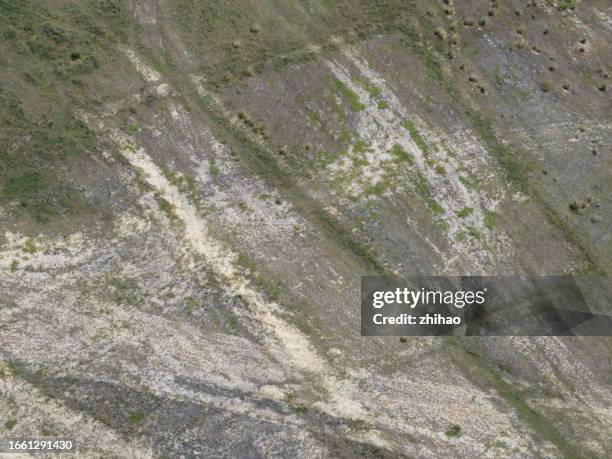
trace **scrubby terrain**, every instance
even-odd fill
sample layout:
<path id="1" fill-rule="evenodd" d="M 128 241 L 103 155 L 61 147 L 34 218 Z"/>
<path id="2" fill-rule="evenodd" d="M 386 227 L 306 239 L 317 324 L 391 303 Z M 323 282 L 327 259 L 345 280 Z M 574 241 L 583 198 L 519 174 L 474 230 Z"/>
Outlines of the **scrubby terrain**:
<path id="1" fill-rule="evenodd" d="M 612 260 L 612 85 L 612 6 L 608 0 L 173 0 L 0 0 L 0 437 L 72 436 L 83 457 L 612 457 L 612 339 L 604 337 L 479 338 L 363 338 L 359 330 L 359 281 L 366 274 L 416 275 L 577 274 L 589 276 L 583 292 L 594 309 L 610 316 Z"/>

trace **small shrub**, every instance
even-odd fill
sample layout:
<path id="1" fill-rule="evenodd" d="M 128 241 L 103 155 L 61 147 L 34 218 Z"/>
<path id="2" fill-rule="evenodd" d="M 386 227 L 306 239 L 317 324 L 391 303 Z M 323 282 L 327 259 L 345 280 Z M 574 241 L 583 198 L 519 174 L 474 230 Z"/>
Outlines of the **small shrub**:
<path id="1" fill-rule="evenodd" d="M 308 408 L 306 406 L 302 405 L 298 405 L 295 407 L 295 411 L 299 414 L 305 414 L 308 410 Z"/>
<path id="2" fill-rule="evenodd" d="M 17 422 L 16 420 L 12 419 L 5 421 L 4 427 L 8 430 L 11 430 L 16 426 Z"/>
<path id="3" fill-rule="evenodd" d="M 451 437 L 460 437 L 462 434 L 462 430 L 460 425 L 456 424 L 451 424 L 449 428 L 445 433 L 446 436 Z"/>
<path id="4" fill-rule="evenodd" d="M 445 29 L 441 28 L 436 28 L 433 34 L 443 41 L 446 41 L 448 37 L 448 35 Z"/>
<path id="5" fill-rule="evenodd" d="M 185 302 L 186 310 L 190 315 L 197 305 L 197 304 L 193 297 L 189 296 L 185 298 Z"/>
<path id="6" fill-rule="evenodd" d="M 558 10 L 561 11 L 572 10 L 572 11 L 576 8 L 577 4 L 577 0 L 561 0 L 561 1 L 558 6 Z"/>
<path id="7" fill-rule="evenodd" d="M 137 424 L 141 422 L 143 420 L 144 416 L 141 412 L 135 412 L 131 414 L 130 414 L 128 418 L 128 420 L 130 423 L 131 424 Z"/>
<path id="8" fill-rule="evenodd" d="M 37 247 L 35 241 L 31 238 L 30 238 L 25 242 L 24 246 L 24 250 L 28 253 L 33 254 L 37 252 Z"/>
<path id="9" fill-rule="evenodd" d="M 14 259 L 13 259 L 10 265 L 10 268 L 11 272 L 15 272 L 17 269 L 19 264 L 18 260 Z"/>

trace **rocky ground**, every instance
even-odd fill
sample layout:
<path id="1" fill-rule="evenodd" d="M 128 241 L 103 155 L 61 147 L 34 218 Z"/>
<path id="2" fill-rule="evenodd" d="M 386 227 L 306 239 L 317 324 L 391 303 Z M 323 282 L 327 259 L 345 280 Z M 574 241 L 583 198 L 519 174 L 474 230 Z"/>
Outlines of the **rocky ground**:
<path id="1" fill-rule="evenodd" d="M 559 1 L 336 1 L 54 0 L 46 3 L 0 0 L 0 383 L 0 437 L 72 436 L 82 457 L 609 457 L 612 453 L 612 341 L 608 337 L 476 338 L 362 338 L 359 326 L 359 281 L 366 274 L 414 275 L 581 274 L 597 281 L 581 285 L 586 299 L 600 313 L 610 315 L 612 139 L 611 133 L 612 9 L 607 0 Z"/>

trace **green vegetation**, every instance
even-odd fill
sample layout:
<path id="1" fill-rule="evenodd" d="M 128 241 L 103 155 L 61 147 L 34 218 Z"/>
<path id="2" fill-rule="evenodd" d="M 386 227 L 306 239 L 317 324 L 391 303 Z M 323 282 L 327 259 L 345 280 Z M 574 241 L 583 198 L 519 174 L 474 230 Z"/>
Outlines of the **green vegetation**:
<path id="1" fill-rule="evenodd" d="M 443 176 L 446 176 L 447 172 L 443 165 L 436 165 L 434 170 L 435 170 L 436 173 Z"/>
<path id="2" fill-rule="evenodd" d="M 414 165 L 414 159 L 411 154 L 404 149 L 400 144 L 394 144 L 390 151 L 399 161 L 407 163 L 409 165 Z"/>
<path id="3" fill-rule="evenodd" d="M 496 440 L 493 445 L 494 448 L 504 449 L 508 449 L 509 447 L 507 443 L 505 441 L 501 440 Z"/>
<path id="4" fill-rule="evenodd" d="M 212 176 L 214 176 L 218 175 L 219 171 L 219 169 L 216 165 L 216 161 L 214 157 L 213 159 L 212 157 L 208 159 L 209 165 L 209 171 Z"/>
<path id="5" fill-rule="evenodd" d="M 14 377 L 20 376 L 21 372 L 19 368 L 16 364 L 15 362 L 10 361 L 6 363 L 9 370 Z"/>
<path id="6" fill-rule="evenodd" d="M 415 125 L 409 119 L 403 122 L 403 127 L 408 130 L 412 139 L 419 148 L 423 153 L 426 158 L 429 152 L 429 148 L 427 144 L 423 138 L 418 131 Z"/>
<path id="7" fill-rule="evenodd" d="M 561 0 L 559 3 L 558 8 L 560 11 L 573 10 L 576 8 L 577 4 L 577 0 Z"/>
<path id="8" fill-rule="evenodd" d="M 320 119 L 319 115 L 316 111 L 312 110 L 308 110 L 307 113 L 307 115 L 311 123 L 316 125 L 320 123 Z"/>
<path id="9" fill-rule="evenodd" d="M 156 200 L 161 211 L 165 213 L 170 220 L 177 221 L 178 217 L 175 211 L 175 206 L 164 198 L 160 196 L 156 196 Z"/>
<path id="10" fill-rule="evenodd" d="M 336 92 L 344 98 L 347 102 L 352 111 L 357 112 L 365 109 L 366 107 L 360 100 L 358 95 L 352 90 L 344 83 L 337 78 L 333 80 L 333 84 Z"/>
<path id="11" fill-rule="evenodd" d="M 522 164 L 518 158 L 517 153 L 499 141 L 489 120 L 485 119 L 480 112 L 473 110 L 469 110 L 468 115 L 471 121 L 472 126 L 476 132 L 485 142 L 488 148 L 489 152 L 495 156 L 505 172 L 507 180 L 512 184 L 520 191 L 528 193 L 530 189 L 527 174 L 527 168 Z"/>
<path id="12" fill-rule="evenodd" d="M 342 130 L 340 134 L 339 140 L 342 142 L 352 142 L 353 139 L 357 137 L 357 133 L 355 131 L 347 130 Z"/>
<path id="13" fill-rule="evenodd" d="M 480 240 L 482 236 L 481 231 L 477 228 L 473 227 L 469 227 L 468 231 L 469 235 L 475 238 L 476 239 Z"/>
<path id="14" fill-rule="evenodd" d="M 141 423 L 144 418 L 144 416 L 142 412 L 134 412 L 129 415 L 128 420 L 130 424 L 137 424 Z"/>
<path id="15" fill-rule="evenodd" d="M 11 272 L 15 272 L 17 269 L 19 264 L 18 260 L 14 259 L 13 259 L 10 265 L 10 268 Z"/>
<path id="16" fill-rule="evenodd" d="M 457 212 L 457 216 L 460 218 L 464 218 L 472 214 L 473 212 L 473 208 L 467 207 L 464 208 Z"/>
<path id="17" fill-rule="evenodd" d="M 330 96 L 329 98 L 332 109 L 332 110 L 336 115 L 338 118 L 339 122 L 344 122 L 346 118 L 346 114 L 342 108 L 338 103 L 334 94 L 330 92 Z"/>
<path id="18" fill-rule="evenodd" d="M 516 189 L 532 197 L 542 208 L 549 223 L 560 230 L 568 241 L 575 245 L 582 253 L 588 264 L 587 270 L 595 274 L 603 275 L 605 272 L 574 229 L 544 197 L 539 189 L 529 183 L 527 168 L 520 160 L 518 152 L 503 144 L 498 139 L 490 122 L 475 110 L 467 110 L 472 126 L 484 141 L 490 153 L 495 156 L 505 172 L 506 178 Z"/>
<path id="19" fill-rule="evenodd" d="M 315 209 L 314 212 L 317 216 L 324 230 L 329 234 L 333 236 L 335 240 L 363 261 L 374 273 L 382 275 L 386 273 L 385 269 L 368 250 L 367 248 L 353 238 L 351 232 L 343 227 L 337 219 L 321 209 Z"/>
<path id="20" fill-rule="evenodd" d="M 197 182 L 193 176 L 185 174 L 180 174 L 172 170 L 163 164 L 160 168 L 163 174 L 168 180 L 171 183 L 179 189 L 182 193 L 186 194 L 190 201 L 196 206 L 200 204 L 201 200 L 199 195 Z M 216 167 L 214 158 L 209 158 L 209 170 L 212 176 L 217 175 L 218 171 Z M 162 203 L 159 208 L 165 211 L 170 209 L 170 207 Z M 176 219 L 171 216 L 174 212 L 168 215 L 173 219 Z M 159 198 L 157 203 L 160 203 Z"/>
<path id="21" fill-rule="evenodd" d="M 185 298 L 185 304 L 186 310 L 188 314 L 191 314 L 196 307 L 197 307 L 197 303 L 193 297 L 189 296 Z"/>
<path id="22" fill-rule="evenodd" d="M 468 188 L 478 191 L 480 190 L 480 184 L 479 180 L 475 177 L 461 176 L 459 176 L 459 180 L 462 184 Z"/>
<path id="23" fill-rule="evenodd" d="M 243 253 L 239 253 L 236 260 L 236 264 L 246 270 L 253 283 L 258 289 L 262 293 L 266 295 L 273 301 L 278 301 L 283 293 L 283 285 L 279 282 L 260 272 L 254 259 Z"/>
<path id="24" fill-rule="evenodd" d="M 390 182 L 382 180 L 372 184 L 368 185 L 364 190 L 363 194 L 366 196 L 379 196 L 383 194 L 390 186 Z"/>
<path id="25" fill-rule="evenodd" d="M 472 376 L 494 388 L 498 395 L 502 397 L 515 411 L 520 418 L 528 425 L 544 440 L 553 443 L 565 458 L 592 457 L 586 451 L 578 452 L 574 446 L 569 444 L 562 433 L 556 428 L 553 422 L 531 407 L 526 400 L 527 394 L 520 390 L 517 385 L 507 381 L 496 367 L 474 352 L 461 346 L 456 340 L 449 340 L 451 352 L 461 361 L 463 366 Z"/>
<path id="26" fill-rule="evenodd" d="M 456 424 L 451 424 L 449 428 L 445 433 L 446 436 L 451 437 L 460 437 L 462 434 L 462 429 L 460 425 Z"/>
<path id="27" fill-rule="evenodd" d="M 8 419 L 4 424 L 5 429 L 10 430 L 11 430 L 16 426 L 17 422 L 15 419 Z"/>
<path id="28" fill-rule="evenodd" d="M 25 243 L 24 245 L 24 249 L 27 253 L 32 254 L 36 253 L 38 249 L 35 242 L 33 238 L 28 238 Z"/>
<path id="29" fill-rule="evenodd" d="M 496 217 L 497 217 L 495 212 L 486 210 L 488 211 L 485 211 L 484 220 L 484 224 L 486 228 L 490 231 L 494 231 L 496 224 Z"/>
<path id="30" fill-rule="evenodd" d="M 69 171 L 77 165 L 94 169 L 93 163 L 87 162 L 88 153 L 97 152 L 97 146 L 89 129 L 73 115 L 74 103 L 83 94 L 88 94 L 82 80 L 95 71 L 117 49 L 112 43 L 117 33 L 124 33 L 125 15 L 119 6 L 107 7 L 111 0 L 79 2 L 67 0 L 53 3 L 28 0 L 0 0 L 0 63 L 0 136 L 3 140 L 0 146 L 0 202 L 18 202 L 18 207 L 10 207 L 12 218 L 27 218 L 39 224 L 47 224 L 51 219 L 101 211 L 85 198 L 82 188 Z M 83 181 L 88 174 L 82 174 Z"/>
<path id="31" fill-rule="evenodd" d="M 140 294 L 137 283 L 131 279 L 126 279 L 118 277 L 114 277 L 110 279 L 109 284 L 113 289 L 111 296 L 112 301 L 120 305 L 127 305 L 132 306 L 137 304 L 140 300 Z"/>
<path id="32" fill-rule="evenodd" d="M 428 184 L 426 179 L 423 174 L 419 171 L 417 171 L 415 176 L 415 180 L 414 187 L 415 185 L 415 190 L 421 197 L 426 198 L 430 198 L 430 193 Z"/>
<path id="33" fill-rule="evenodd" d="M 360 153 L 364 153 L 372 150 L 368 147 L 368 146 L 363 140 L 359 139 L 357 140 L 356 140 L 353 146 L 353 152 Z"/>
<path id="34" fill-rule="evenodd" d="M 373 99 L 378 99 L 381 95 L 383 90 L 365 78 L 359 78 L 357 81 L 360 85 L 364 87 L 365 89 Z"/>
<path id="35" fill-rule="evenodd" d="M 441 214 L 445 213 L 443 208 L 436 200 L 432 199 L 427 199 L 427 204 L 430 210 L 435 214 Z"/>
<path id="36" fill-rule="evenodd" d="M 246 255 L 242 253 L 239 253 L 239 254 L 236 261 L 238 265 L 250 271 L 255 272 L 256 270 L 256 262 Z"/>
<path id="37" fill-rule="evenodd" d="M 382 89 L 374 84 L 366 78 L 357 78 L 356 82 L 366 90 L 370 96 L 371 99 L 377 103 L 378 109 L 383 110 L 388 109 L 390 105 L 386 100 L 382 98 Z"/>

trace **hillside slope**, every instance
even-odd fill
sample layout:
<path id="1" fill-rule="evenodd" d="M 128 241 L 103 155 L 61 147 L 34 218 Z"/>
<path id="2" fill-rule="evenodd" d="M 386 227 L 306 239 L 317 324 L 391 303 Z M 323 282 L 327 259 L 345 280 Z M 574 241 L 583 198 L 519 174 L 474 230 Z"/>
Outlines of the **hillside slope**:
<path id="1" fill-rule="evenodd" d="M 612 9 L 607 1 L 388 1 L 54 0 L 0 0 L 0 387 L 0 436 L 66 436 L 75 438 L 81 451 L 91 456 L 368 457 L 609 457 L 612 428 L 612 341 L 608 338 L 362 338 L 359 333 L 359 282 L 362 274 L 414 275 L 586 274 L 582 288 L 592 307 L 610 316 L 612 156 L 611 115 Z"/>

